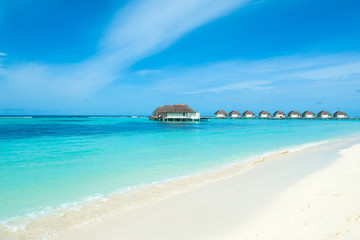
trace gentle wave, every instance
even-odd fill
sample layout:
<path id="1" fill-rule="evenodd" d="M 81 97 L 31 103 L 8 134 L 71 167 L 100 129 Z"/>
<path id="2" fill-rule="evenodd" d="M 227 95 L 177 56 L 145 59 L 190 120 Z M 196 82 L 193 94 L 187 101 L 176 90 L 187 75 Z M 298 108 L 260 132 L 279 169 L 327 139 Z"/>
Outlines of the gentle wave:
<path id="1" fill-rule="evenodd" d="M 158 201 L 168 198 L 176 194 L 184 192 L 215 181 L 243 173 L 249 170 L 255 165 L 271 157 L 282 154 L 298 151 L 328 143 L 335 140 L 324 141 L 299 145 L 265 153 L 242 159 L 194 174 L 175 178 L 165 179 L 164 180 L 127 188 L 107 195 L 97 194 L 80 201 L 64 204 L 56 208 L 44 208 L 37 212 L 30 213 L 20 217 L 16 217 L 0 222 L 0 239 L 5 239 L 9 240 L 16 239 L 48 239 L 54 237 L 60 232 L 73 228 L 77 228 L 90 223 L 101 221 L 107 217 L 112 216 Z"/>
<path id="2" fill-rule="evenodd" d="M 15 119 L 19 118 L 20 119 L 29 119 L 34 117 L 30 116 L 22 117 L 12 116 L 0 116 L 0 118 L 4 118 Z"/>

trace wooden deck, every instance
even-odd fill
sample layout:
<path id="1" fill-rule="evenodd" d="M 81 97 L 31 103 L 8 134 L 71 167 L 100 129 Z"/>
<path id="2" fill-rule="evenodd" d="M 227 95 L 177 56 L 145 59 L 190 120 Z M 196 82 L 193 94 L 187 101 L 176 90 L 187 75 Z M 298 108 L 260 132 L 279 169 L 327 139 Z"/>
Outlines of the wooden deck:
<path id="1" fill-rule="evenodd" d="M 200 122 L 200 119 L 183 118 L 151 118 L 150 116 L 149 120 L 163 122 Z"/>

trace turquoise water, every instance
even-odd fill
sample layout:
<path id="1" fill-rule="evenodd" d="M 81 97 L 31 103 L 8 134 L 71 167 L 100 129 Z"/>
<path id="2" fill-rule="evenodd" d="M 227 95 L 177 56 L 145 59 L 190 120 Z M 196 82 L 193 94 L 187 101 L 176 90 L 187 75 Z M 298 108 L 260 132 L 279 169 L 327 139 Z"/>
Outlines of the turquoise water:
<path id="1" fill-rule="evenodd" d="M 119 118 L 51 117 L 49 118 L 0 118 L 0 221 L 30 213 L 35 213 L 49 207 L 54 207 L 81 200 L 99 193 L 104 195 L 129 187 L 196 173 L 205 169 L 210 169 L 237 161 L 245 161 L 252 156 L 296 146 L 344 136 L 360 131 L 360 121 L 282 120 L 214 120 L 210 122 L 192 123 L 163 123 L 150 121 L 145 118 Z"/>

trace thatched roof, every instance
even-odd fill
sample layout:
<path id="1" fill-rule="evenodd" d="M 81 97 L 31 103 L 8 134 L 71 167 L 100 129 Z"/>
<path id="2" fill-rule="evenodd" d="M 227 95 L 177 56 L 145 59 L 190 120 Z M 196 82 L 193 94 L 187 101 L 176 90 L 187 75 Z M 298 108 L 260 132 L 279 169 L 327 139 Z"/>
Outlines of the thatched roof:
<path id="1" fill-rule="evenodd" d="M 301 114 L 297 111 L 290 111 L 288 114 L 288 116 L 295 115 L 299 115 Z"/>
<path id="2" fill-rule="evenodd" d="M 240 115 L 240 113 L 238 111 L 234 110 L 230 112 L 229 115 Z"/>
<path id="3" fill-rule="evenodd" d="M 157 115 L 158 112 L 159 114 L 160 109 L 164 106 L 161 106 L 157 108 L 153 111 L 153 115 Z"/>
<path id="4" fill-rule="evenodd" d="M 260 112 L 259 115 L 259 116 L 262 115 L 269 115 L 271 114 L 267 111 L 264 111 L 264 110 Z"/>
<path id="5" fill-rule="evenodd" d="M 217 110 L 219 111 L 215 112 L 215 115 L 220 114 L 222 114 L 226 116 L 227 115 L 229 115 L 223 110 Z"/>
<path id="6" fill-rule="evenodd" d="M 249 114 L 254 115 L 255 115 L 252 111 L 248 111 L 248 110 L 244 112 L 243 115 L 243 116 L 247 115 L 251 115 Z"/>
<path id="7" fill-rule="evenodd" d="M 311 111 L 306 111 L 302 113 L 302 116 L 310 115 L 315 116 L 315 114 Z"/>
<path id="8" fill-rule="evenodd" d="M 323 115 L 331 116 L 331 114 L 329 112 L 325 111 L 321 111 L 316 115 L 319 117 Z"/>
<path id="9" fill-rule="evenodd" d="M 279 115 L 285 115 L 285 113 L 281 111 L 277 111 L 273 114 L 274 116 Z"/>
<path id="10" fill-rule="evenodd" d="M 195 111 L 185 104 L 176 104 L 172 105 L 166 105 L 158 107 L 153 113 L 153 115 L 157 115 L 161 113 L 195 113 Z"/>
<path id="11" fill-rule="evenodd" d="M 348 115 L 344 112 L 342 111 L 338 111 L 334 113 L 334 117 L 338 116 L 339 115 L 343 115 L 347 116 Z"/>

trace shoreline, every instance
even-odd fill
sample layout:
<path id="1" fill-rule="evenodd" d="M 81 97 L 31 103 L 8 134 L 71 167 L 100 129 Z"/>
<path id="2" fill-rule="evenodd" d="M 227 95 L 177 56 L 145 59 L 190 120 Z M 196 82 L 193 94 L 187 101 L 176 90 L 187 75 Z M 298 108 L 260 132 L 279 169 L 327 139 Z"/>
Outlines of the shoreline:
<path id="1" fill-rule="evenodd" d="M 286 155 L 325 145 L 354 141 L 354 137 L 349 136 L 313 143 L 304 144 L 286 148 L 284 150 L 269 152 L 266 154 L 256 155 L 244 162 L 239 161 L 234 163 L 230 163 L 216 168 L 190 175 L 130 188 L 130 190 L 113 193 L 105 196 L 99 195 L 88 198 L 89 201 L 83 201 L 81 205 L 68 204 L 66 212 L 63 208 L 56 209 L 39 217 L 34 221 L 29 223 L 25 223 L 26 229 L 12 229 L 13 233 L 9 233 L 6 239 L 16 239 L 20 236 L 30 239 L 35 236 L 45 238 L 53 238 L 60 232 L 83 228 L 90 226 L 97 222 L 104 222 L 111 218 L 139 209 L 145 208 L 149 205 L 169 199 L 223 180 L 245 174 L 261 163 Z M 51 230 L 57 229 L 56 233 Z M 45 224 L 48 228 L 43 228 Z"/>
<path id="2" fill-rule="evenodd" d="M 247 226 L 249 219 L 257 219 L 256 216 L 262 216 L 262 212 L 268 209 L 278 197 L 290 190 L 300 182 L 330 168 L 338 161 L 340 152 L 345 151 L 353 146 L 359 146 L 359 139 L 345 139 L 291 153 L 276 155 L 261 161 L 252 163 L 255 167 L 248 171 L 215 181 L 193 189 L 189 189 L 185 192 L 161 201 L 155 201 L 143 207 L 111 217 L 98 223 L 80 227 L 60 234 L 56 239 L 63 240 L 84 239 L 159 239 L 238 239 L 244 231 L 243 226 Z M 253 231 L 258 231 L 254 226 L 258 226 L 254 220 L 253 225 Z M 303 160 L 312 156 L 317 160 L 311 159 Z M 256 233 L 251 239 L 258 239 Z M 249 236 L 255 232 L 249 232 Z"/>
<path id="3" fill-rule="evenodd" d="M 304 178 L 299 180 L 292 186 L 286 189 L 273 199 L 260 208 L 257 214 L 248 219 L 246 223 L 234 229 L 222 237 L 221 240 L 240 239 L 256 239 L 260 240 L 271 239 L 291 239 L 295 240 L 310 239 L 319 240 L 317 239 L 328 240 L 337 239 L 356 240 L 360 240 L 360 182 L 358 175 L 360 168 L 359 158 L 360 150 L 360 141 L 357 142 L 345 148 L 340 149 L 337 153 L 337 159 L 327 167 Z"/>

